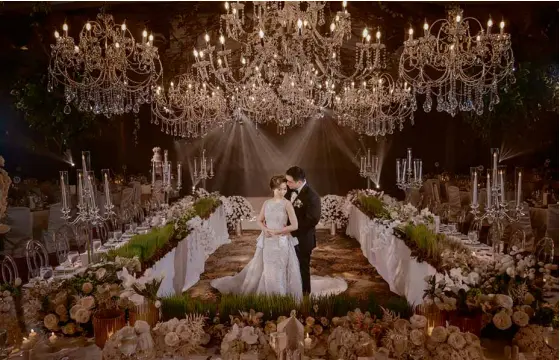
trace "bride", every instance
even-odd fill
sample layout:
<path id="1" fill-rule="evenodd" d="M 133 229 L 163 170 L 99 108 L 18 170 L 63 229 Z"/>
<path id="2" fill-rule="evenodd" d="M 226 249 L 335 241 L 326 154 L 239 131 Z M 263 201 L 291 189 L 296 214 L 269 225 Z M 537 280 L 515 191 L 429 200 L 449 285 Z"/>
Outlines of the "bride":
<path id="1" fill-rule="evenodd" d="M 285 198 L 287 190 L 287 182 L 285 176 L 274 176 L 270 181 L 270 187 L 274 194 L 273 198 L 266 200 L 262 207 L 257 222 L 262 231 L 257 240 L 256 250 L 252 259 L 241 272 L 235 275 L 216 279 L 211 282 L 211 286 L 223 293 L 262 294 L 269 294 L 290 295 L 298 299 L 303 298 L 302 281 L 298 259 L 294 247 L 298 244 L 298 240 L 289 234 L 298 229 L 298 222 L 292 203 Z M 341 293 L 348 289 L 345 280 L 338 278 L 311 276 L 311 294 L 316 296 Z"/>

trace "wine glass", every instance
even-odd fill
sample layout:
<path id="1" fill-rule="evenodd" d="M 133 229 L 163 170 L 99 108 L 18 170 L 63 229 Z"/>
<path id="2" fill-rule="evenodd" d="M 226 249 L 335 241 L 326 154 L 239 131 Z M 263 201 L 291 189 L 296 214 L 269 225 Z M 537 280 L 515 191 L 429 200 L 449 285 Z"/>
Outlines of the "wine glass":
<path id="1" fill-rule="evenodd" d="M 478 232 L 473 230 L 472 230 L 468 232 L 468 238 L 470 243 L 473 244 L 478 243 Z"/>
<path id="2" fill-rule="evenodd" d="M 138 339 L 136 335 L 132 336 L 127 336 L 122 338 L 119 348 L 122 354 L 128 357 L 132 356 L 136 351 L 136 350 L 138 343 Z"/>
<path id="3" fill-rule="evenodd" d="M 94 239 L 93 242 L 93 250 L 96 251 L 102 246 L 102 241 L 99 239 Z"/>
<path id="4" fill-rule="evenodd" d="M 68 259 L 71 265 L 74 266 L 76 262 L 77 262 L 80 257 L 80 255 L 78 251 L 69 251 L 68 254 Z"/>

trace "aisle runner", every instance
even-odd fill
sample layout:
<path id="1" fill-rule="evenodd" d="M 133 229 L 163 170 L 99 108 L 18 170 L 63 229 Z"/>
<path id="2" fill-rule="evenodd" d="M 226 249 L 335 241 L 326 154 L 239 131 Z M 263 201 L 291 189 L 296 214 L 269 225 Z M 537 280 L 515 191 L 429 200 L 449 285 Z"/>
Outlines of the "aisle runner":
<path id="1" fill-rule="evenodd" d="M 380 275 L 389 285 L 391 291 L 407 298 L 408 303 L 415 306 L 422 303 L 424 291 L 427 285 L 424 279 L 427 275 L 433 275 L 437 272 L 432 266 L 425 262 L 420 263 L 411 257 L 411 252 L 404 242 L 393 234 L 393 229 L 370 219 L 356 207 L 352 206 L 350 213 L 346 234 L 356 239 L 360 243 L 363 254 Z"/>
<path id="2" fill-rule="evenodd" d="M 165 276 L 158 292 L 158 296 L 176 294 L 180 294 L 188 289 L 199 281 L 201 275 L 204 271 L 205 262 L 209 256 L 221 246 L 230 242 L 227 229 L 226 214 L 223 206 L 220 206 L 206 221 L 215 234 L 210 239 L 211 243 L 207 244 L 201 243 L 207 240 L 207 236 L 201 236 L 200 231 L 192 231 L 186 238 L 179 242 L 178 246 L 161 259 L 155 263 L 152 269 L 156 275 L 163 272 Z"/>

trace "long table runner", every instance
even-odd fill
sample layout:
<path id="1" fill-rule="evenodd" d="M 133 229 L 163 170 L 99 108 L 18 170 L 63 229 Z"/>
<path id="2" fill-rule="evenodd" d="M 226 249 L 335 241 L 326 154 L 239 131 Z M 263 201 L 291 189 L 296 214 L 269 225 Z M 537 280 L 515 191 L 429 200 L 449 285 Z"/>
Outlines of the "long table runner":
<path id="1" fill-rule="evenodd" d="M 208 219 L 204 220 L 206 226 L 210 228 L 212 232 L 212 236 L 208 237 L 202 228 L 191 231 L 189 235 L 178 244 L 178 246 L 161 259 L 155 263 L 152 269 L 156 275 L 163 272 L 165 276 L 158 292 L 158 296 L 174 294 L 180 294 L 188 289 L 199 281 L 200 275 L 204 272 L 205 262 L 209 256 L 221 246 L 230 242 L 227 227 L 226 216 L 224 207 L 220 206 Z"/>

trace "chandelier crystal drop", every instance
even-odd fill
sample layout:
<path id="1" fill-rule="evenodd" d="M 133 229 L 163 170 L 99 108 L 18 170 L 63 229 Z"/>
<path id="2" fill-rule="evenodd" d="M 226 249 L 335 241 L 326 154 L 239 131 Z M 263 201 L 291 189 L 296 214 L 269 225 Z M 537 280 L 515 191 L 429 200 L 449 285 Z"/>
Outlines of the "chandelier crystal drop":
<path id="1" fill-rule="evenodd" d="M 456 8 L 449 11 L 447 19 L 439 19 L 432 24 L 424 23 L 422 36 L 415 38 L 413 28 L 408 29 L 408 37 L 405 41 L 399 64 L 399 74 L 404 81 L 408 82 L 416 93 L 425 94 L 424 109 L 427 113 L 433 108 L 435 96 L 437 112 L 445 111 L 454 117 L 459 111 L 473 111 L 481 116 L 485 108 L 484 97 L 489 95 L 488 108 L 491 112 L 499 100 L 498 87 L 506 88 L 516 80 L 513 75 L 514 61 L 510 35 L 505 32 L 505 21 L 500 21 L 498 33 L 494 29 L 494 22 L 490 18 L 485 29 L 477 19 L 470 17 L 464 17 L 461 9 Z"/>
<path id="2" fill-rule="evenodd" d="M 140 43 L 135 40 L 125 23 L 116 24 L 112 16 L 101 12 L 95 21 L 88 21 L 80 31 L 78 43 L 68 34 L 69 28 L 67 24 L 63 24 L 62 33 L 55 31 L 56 44 L 51 44 L 51 53 L 48 71 L 48 91 L 53 91 L 56 86 L 63 85 L 66 104 L 64 110 L 66 114 L 70 113 L 71 102 L 80 112 L 91 112 L 109 117 L 130 112 L 138 113 L 140 106 L 153 100 L 153 91 L 162 75 L 162 68 L 157 48 L 153 44 L 154 37 L 144 29 Z"/>

